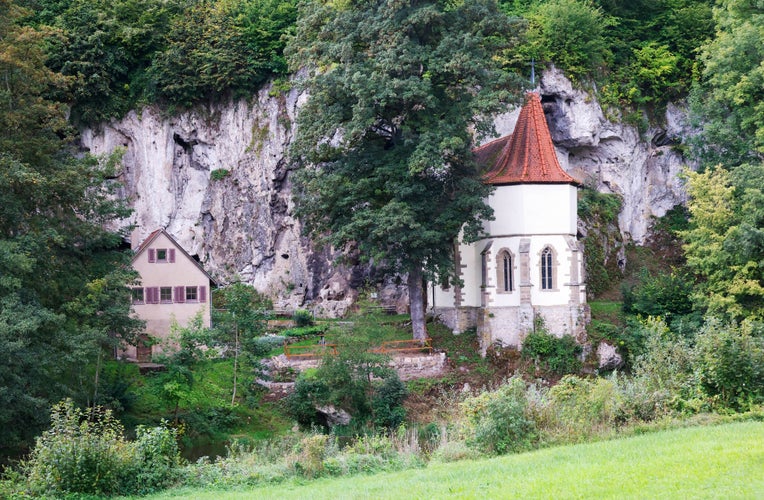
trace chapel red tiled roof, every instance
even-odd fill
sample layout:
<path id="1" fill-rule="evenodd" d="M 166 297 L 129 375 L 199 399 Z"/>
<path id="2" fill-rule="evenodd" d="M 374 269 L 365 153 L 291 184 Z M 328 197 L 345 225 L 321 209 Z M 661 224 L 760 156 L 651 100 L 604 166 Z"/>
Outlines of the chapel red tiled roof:
<path id="1" fill-rule="evenodd" d="M 513 134 L 490 142 L 474 150 L 478 164 L 485 166 L 488 170 L 483 176 L 484 183 L 496 185 L 531 183 L 580 184 L 563 170 L 558 160 L 538 93 L 530 91 L 526 96 L 526 101 L 519 115 Z"/>

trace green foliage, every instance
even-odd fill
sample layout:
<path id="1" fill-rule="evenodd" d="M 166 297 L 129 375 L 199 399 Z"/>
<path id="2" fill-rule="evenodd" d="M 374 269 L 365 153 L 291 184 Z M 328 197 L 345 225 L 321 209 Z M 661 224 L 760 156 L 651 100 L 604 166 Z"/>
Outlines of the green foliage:
<path id="1" fill-rule="evenodd" d="M 597 2 L 613 24 L 603 33 L 612 57 L 606 77 L 600 80 L 600 99 L 620 110 L 624 106 L 642 105 L 659 110 L 669 101 L 685 93 L 690 87 L 697 73 L 696 53 L 701 45 L 706 42 L 713 29 L 710 1 L 702 0 L 637 0 L 626 2 L 604 0 Z"/>
<path id="2" fill-rule="evenodd" d="M 611 287 L 614 280 L 620 277 L 620 271 L 617 261 L 617 249 L 622 245 L 620 233 L 617 223 L 617 218 L 622 206 L 622 198 L 615 194 L 602 193 L 591 187 L 585 187 L 579 191 L 578 208 L 578 215 L 588 228 L 587 234 L 583 241 L 585 250 L 584 255 L 587 286 L 587 293 L 591 296 L 597 296 Z"/>
<path id="3" fill-rule="evenodd" d="M 509 97 L 509 78 L 498 70 L 496 56 L 514 27 L 491 0 L 447 4 L 429 1 L 334 4 L 318 2 L 306 3 L 288 49 L 293 69 L 308 67 L 304 86 L 310 94 L 298 117 L 297 136 L 292 144 L 292 157 L 297 166 L 294 199 L 306 231 L 337 248 L 357 247 L 360 260 L 374 263 L 380 273 L 391 275 L 408 273 L 414 334 L 417 339 L 426 336 L 420 297 L 423 266 L 428 276 L 453 276 L 453 242 L 463 228 L 468 240 L 482 231 L 482 221 L 491 216 L 484 200 L 489 190 L 477 177 L 472 152 L 474 131 L 483 136 L 492 126 L 488 117 Z"/>
<path id="4" fill-rule="evenodd" d="M 283 331 L 282 334 L 287 337 L 305 337 L 318 335 L 322 335 L 326 333 L 328 329 L 328 325 L 324 324 L 320 325 L 316 325 L 292 328 Z"/>
<path id="5" fill-rule="evenodd" d="M 406 386 L 399 378 L 396 374 L 391 374 L 391 376 L 387 377 L 377 389 L 376 394 L 372 402 L 372 411 L 375 425 L 381 428 L 395 429 L 403 423 L 406 415 L 405 409 L 402 405 L 408 393 Z"/>
<path id="6" fill-rule="evenodd" d="M 150 429 L 138 427 L 136 442 L 129 442 L 124 439 L 122 426 L 112 415 L 111 411 L 96 407 L 86 411 L 76 408 L 70 399 L 54 406 L 51 415 L 51 427 L 39 437 L 29 459 L 22 464 L 30 490 L 34 493 L 52 495 L 80 494 L 99 495 L 130 494 L 145 494 L 168 486 L 178 477 L 180 458 L 176 441 L 176 431 L 163 427 Z"/>
<path id="7" fill-rule="evenodd" d="M 711 315 L 739 321 L 748 318 L 760 320 L 764 317 L 764 227 L 764 165 L 740 166 L 732 173 L 720 167 L 704 173 L 687 173 L 690 217 L 690 229 L 679 234 L 686 242 L 684 247 L 688 268 L 700 278 L 692 297 L 695 306 Z"/>
<path id="8" fill-rule="evenodd" d="M 550 388 L 542 404 L 533 409 L 535 420 L 544 433 L 547 440 L 577 441 L 586 439 L 612 429 L 621 413 L 622 399 L 617 377 L 585 379 L 572 375 L 566 375 L 554 386 Z"/>
<path id="9" fill-rule="evenodd" d="M 544 371 L 560 375 L 578 372 L 582 366 L 578 357 L 582 351 L 581 347 L 572 336 L 568 335 L 557 337 L 540 329 L 529 333 L 523 341 L 522 356 L 525 359 L 533 360 L 538 368 Z"/>
<path id="10" fill-rule="evenodd" d="M 265 79 L 273 75 L 285 72 L 286 63 L 282 54 L 285 42 L 284 36 L 296 21 L 296 0 L 244 0 L 234 2 L 212 1 L 193 3 L 174 19 L 166 36 L 166 46 L 154 55 L 149 75 L 156 86 L 155 92 L 159 98 L 173 105 L 187 107 L 204 99 L 214 99 L 229 92 L 235 97 L 251 95 Z"/>
<path id="11" fill-rule="evenodd" d="M 471 426 L 471 438 L 467 441 L 485 453 L 494 454 L 502 454 L 527 450 L 532 447 L 537 437 L 537 432 L 534 421 L 530 418 L 524 383 L 521 378 L 512 378 L 494 392 L 484 392 L 477 396 L 468 399 L 460 405 Z"/>
<path id="12" fill-rule="evenodd" d="M 527 15 L 530 24 L 527 33 L 528 45 L 520 50 L 542 62 L 553 63 L 574 77 L 596 76 L 602 73 L 612 56 L 604 33 L 615 24 L 613 20 L 603 13 L 602 9 L 585 0 L 550 0 L 536 5 Z"/>
<path id="13" fill-rule="evenodd" d="M 708 167 L 722 162 L 730 169 L 747 162 L 757 163 L 761 161 L 764 150 L 764 108 L 761 104 L 764 99 L 764 88 L 761 83 L 764 70 L 760 64 L 764 56 L 764 45 L 762 41 L 763 18 L 761 4 L 748 0 L 730 0 L 721 4 L 714 10 L 715 32 L 713 39 L 703 46 L 700 59 L 703 64 L 702 77 L 692 96 L 692 106 L 702 130 L 700 140 L 695 143 L 695 153 Z"/>
<path id="14" fill-rule="evenodd" d="M 294 323 L 296 327 L 306 327 L 314 325 L 314 320 L 313 315 L 310 311 L 298 309 L 294 313 L 292 318 Z"/>
<path id="15" fill-rule="evenodd" d="M 690 297 L 695 283 L 691 278 L 676 271 L 666 274 L 651 275 L 644 267 L 639 276 L 640 282 L 633 287 L 624 288 L 624 299 L 623 306 L 624 312 L 644 316 L 660 316 L 669 321 L 678 316 L 686 316 L 692 312 L 692 304 Z"/>
<path id="16" fill-rule="evenodd" d="M 19 24 L 28 13 L 7 0 L 0 2 L 0 112 L 0 350 L 6 357 L 0 368 L 0 386 L 5 388 L 0 394 L 0 453 L 7 454 L 31 443 L 31 438 L 42 430 L 46 422 L 48 406 L 68 395 L 87 402 L 97 396 L 97 368 L 93 368 L 121 342 L 131 340 L 141 324 L 128 316 L 130 306 L 128 285 L 136 276 L 129 268 L 130 255 L 120 249 L 122 234 L 106 231 L 104 227 L 115 227 L 130 214 L 125 204 L 116 196 L 119 155 L 100 159 L 80 155 L 73 145 L 73 129 L 66 124 L 67 108 L 52 96 L 62 96 L 71 80 L 45 67 L 45 38 L 53 32 Z"/>
<path id="17" fill-rule="evenodd" d="M 216 169 L 211 172 L 210 175 L 211 180 L 218 181 L 220 181 L 224 179 L 230 175 L 230 171 L 226 169 Z"/>
<path id="18" fill-rule="evenodd" d="M 697 412 L 702 406 L 702 393 L 699 386 L 693 350 L 689 341 L 672 333 L 660 318 L 648 318 L 642 322 L 645 341 L 644 351 L 636 360 L 634 366 L 634 375 L 641 382 L 643 391 L 656 394 L 657 401 L 671 410 Z"/>
<path id="19" fill-rule="evenodd" d="M 302 373 L 297 379 L 294 392 L 287 400 L 288 411 L 303 427 L 308 428 L 314 425 L 327 425 L 315 408 L 330 406 L 347 411 L 352 416 L 351 429 L 359 430 L 369 423 L 374 423 L 376 408 L 380 411 L 379 420 L 385 425 L 391 425 L 396 419 L 402 419 L 403 413 L 398 407 L 405 396 L 405 386 L 401 384 L 395 371 L 387 367 L 387 357 L 367 351 L 369 346 L 368 339 L 359 338 L 356 334 L 338 337 L 339 355 L 327 355 L 316 370 Z"/>
<path id="20" fill-rule="evenodd" d="M 121 117 L 142 98 L 148 84 L 146 72 L 154 54 L 165 45 L 164 39 L 173 18 L 182 8 L 183 3 L 179 0 L 160 2 L 153 0 L 72 0 L 54 16 L 46 16 L 46 20 L 61 30 L 61 36 L 53 40 L 49 47 L 50 58 L 47 63 L 51 68 L 75 79 L 72 95 L 73 102 L 72 117 L 76 122 L 93 123 L 115 117 Z M 41 0 L 42 6 L 51 6 L 54 2 L 47 0 Z"/>
<path id="21" fill-rule="evenodd" d="M 73 119 L 80 122 L 93 123 L 120 116 L 138 105 L 158 100 L 175 107 L 187 107 L 201 101 L 231 95 L 235 97 L 251 95 L 270 76 L 285 73 L 286 67 L 283 52 L 286 36 L 296 21 L 296 2 L 292 0 L 214 0 L 199 2 L 140 0 L 76 0 L 61 3 L 56 0 L 37 0 L 37 12 L 32 18 L 33 24 L 50 24 L 59 29 L 57 37 L 50 39 L 48 66 L 72 78 Z"/>
<path id="22" fill-rule="evenodd" d="M 723 406 L 739 410 L 745 410 L 764 402 L 764 324 L 748 321 L 740 325 L 725 325 L 717 320 L 709 320 L 697 334 L 697 365 L 701 383 L 705 391 L 712 397 L 716 397 Z"/>

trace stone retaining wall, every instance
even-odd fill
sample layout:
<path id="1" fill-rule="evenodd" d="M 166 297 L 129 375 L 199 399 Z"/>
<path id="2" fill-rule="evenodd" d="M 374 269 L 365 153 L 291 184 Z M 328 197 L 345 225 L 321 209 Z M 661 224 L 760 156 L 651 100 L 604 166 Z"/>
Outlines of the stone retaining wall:
<path id="1" fill-rule="evenodd" d="M 447 370 L 446 361 L 446 354 L 442 352 L 430 354 L 420 354 L 416 353 L 408 354 L 398 354 L 393 356 L 389 364 L 392 368 L 396 370 L 401 380 L 410 380 L 418 378 L 437 377 L 443 374 Z M 272 368 L 276 370 L 291 368 L 300 372 L 310 368 L 317 368 L 321 362 L 320 358 L 299 358 L 295 357 L 287 358 L 284 354 L 271 358 Z"/>

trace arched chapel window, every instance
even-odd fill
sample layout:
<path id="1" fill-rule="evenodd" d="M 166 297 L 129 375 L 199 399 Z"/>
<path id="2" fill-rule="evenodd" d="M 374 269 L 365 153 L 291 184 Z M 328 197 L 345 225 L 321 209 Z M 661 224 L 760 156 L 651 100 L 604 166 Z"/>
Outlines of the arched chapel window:
<path id="1" fill-rule="evenodd" d="M 553 271 L 553 253 L 551 248 L 547 246 L 541 253 L 541 290 L 551 290 L 554 288 Z"/>
<path id="2" fill-rule="evenodd" d="M 497 283 L 499 284 L 498 291 L 501 292 L 510 292 L 514 290 L 514 285 L 513 270 L 514 264 L 512 255 L 508 250 L 503 250 L 498 254 L 497 263 Z"/>

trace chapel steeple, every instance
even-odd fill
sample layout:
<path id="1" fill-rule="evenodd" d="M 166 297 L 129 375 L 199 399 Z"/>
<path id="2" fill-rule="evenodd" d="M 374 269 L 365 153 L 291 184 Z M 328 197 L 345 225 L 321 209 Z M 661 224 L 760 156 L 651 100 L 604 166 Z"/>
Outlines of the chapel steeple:
<path id="1" fill-rule="evenodd" d="M 496 140 L 477 148 L 475 152 L 478 162 L 488 168 L 483 177 L 485 183 L 494 185 L 533 184 L 541 183 L 578 185 L 579 183 L 562 169 L 557 157 L 538 93 L 528 91 L 525 103 L 518 118 L 513 134 Z"/>

